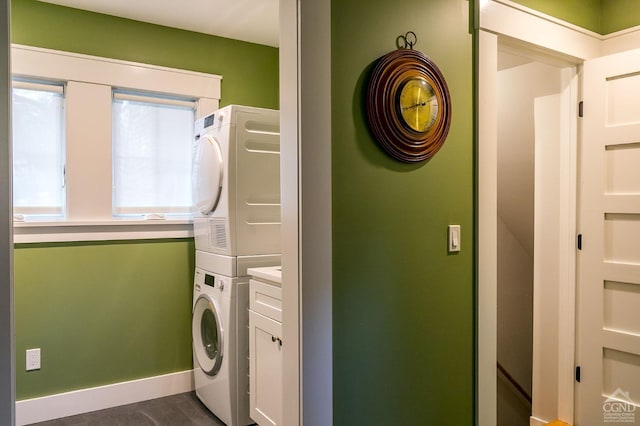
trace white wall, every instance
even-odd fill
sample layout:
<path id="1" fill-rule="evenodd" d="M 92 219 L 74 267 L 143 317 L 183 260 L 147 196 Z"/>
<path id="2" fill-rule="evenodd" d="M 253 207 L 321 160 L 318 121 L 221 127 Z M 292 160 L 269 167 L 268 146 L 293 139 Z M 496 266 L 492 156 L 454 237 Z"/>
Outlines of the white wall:
<path id="1" fill-rule="evenodd" d="M 534 98 L 561 92 L 560 69 L 537 62 L 526 64 L 499 71 L 498 91 L 498 212 L 507 227 L 512 230 L 527 252 L 533 257 L 534 179 Z"/>
<path id="2" fill-rule="evenodd" d="M 562 153 L 560 148 L 561 132 L 561 98 L 560 94 L 535 98 L 535 230 L 534 267 L 533 336 L 535 344 L 533 350 L 533 374 L 532 393 L 534 397 L 532 413 L 538 419 L 550 421 L 560 417 L 558 410 L 559 388 L 559 360 L 560 330 L 557 326 L 560 322 L 560 309 L 569 307 L 560 307 L 561 271 L 560 263 L 562 234 L 561 225 L 563 212 L 561 208 L 561 170 L 567 165 L 562 163 Z"/>
<path id="3" fill-rule="evenodd" d="M 11 160 L 9 121 L 9 69 L 9 32 L 10 17 L 8 0 L 0 0 L 0 18 L 4 22 L 0 22 L 0 52 L 0 115 L 0 425 L 13 425 L 15 421 L 15 390 L 13 328 L 13 317 L 12 252 L 13 248 L 12 239 L 11 169 Z"/>
<path id="4" fill-rule="evenodd" d="M 533 256 L 529 254 L 511 230 L 498 217 L 498 360 L 529 394 L 531 390 L 533 341 L 532 337 L 533 303 Z"/>

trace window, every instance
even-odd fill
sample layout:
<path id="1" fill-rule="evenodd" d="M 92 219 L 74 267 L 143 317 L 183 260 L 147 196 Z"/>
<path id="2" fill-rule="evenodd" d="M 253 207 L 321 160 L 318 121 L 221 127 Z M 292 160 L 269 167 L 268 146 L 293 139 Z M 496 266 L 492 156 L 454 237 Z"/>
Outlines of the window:
<path id="1" fill-rule="evenodd" d="M 64 216 L 64 98 L 62 85 L 44 84 L 14 80 L 12 92 L 13 187 L 14 216 L 19 219 L 27 215 Z"/>
<path id="2" fill-rule="evenodd" d="M 14 242 L 92 241 L 150 238 L 180 238 L 192 236 L 190 179 L 194 120 L 219 108 L 221 77 L 210 74 L 12 44 L 11 67 L 16 82 L 13 107 L 14 145 L 14 213 Z"/>
<path id="3" fill-rule="evenodd" d="M 113 163 L 113 214 L 118 215 L 143 214 L 188 214 L 192 203 L 191 190 L 191 167 L 194 115 L 194 102 L 115 91 L 113 99 L 112 113 Z"/>

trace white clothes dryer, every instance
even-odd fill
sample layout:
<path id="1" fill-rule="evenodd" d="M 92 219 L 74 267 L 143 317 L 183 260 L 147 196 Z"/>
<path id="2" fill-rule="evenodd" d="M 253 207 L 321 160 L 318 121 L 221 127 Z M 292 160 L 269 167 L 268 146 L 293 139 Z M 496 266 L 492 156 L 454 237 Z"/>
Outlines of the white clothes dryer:
<path id="1" fill-rule="evenodd" d="M 267 109 L 233 105 L 229 105 L 197 121 L 195 127 L 196 142 L 192 175 L 194 202 L 194 233 L 196 250 L 216 254 L 221 262 L 239 262 L 245 257 L 278 255 L 264 263 L 250 263 L 249 267 L 279 264 L 281 251 L 280 160 L 279 111 Z M 231 276 L 241 275 L 231 267 L 216 264 L 216 271 Z"/>
<path id="2" fill-rule="evenodd" d="M 192 329 L 193 344 L 195 392 L 206 407 L 228 426 L 246 426 L 254 423 L 249 416 L 248 339 L 248 297 L 249 277 L 232 278 L 210 272 L 196 266 L 194 285 Z"/>

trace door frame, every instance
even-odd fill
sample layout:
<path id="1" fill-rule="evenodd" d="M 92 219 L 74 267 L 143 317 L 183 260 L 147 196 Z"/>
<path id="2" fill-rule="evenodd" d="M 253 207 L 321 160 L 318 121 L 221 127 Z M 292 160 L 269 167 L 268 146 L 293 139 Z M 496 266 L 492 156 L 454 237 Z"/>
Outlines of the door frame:
<path id="1" fill-rule="evenodd" d="M 497 351 L 497 122 L 497 64 L 499 40 L 509 40 L 518 44 L 526 44 L 531 52 L 537 51 L 577 64 L 586 59 L 601 55 L 602 36 L 583 29 L 506 0 L 495 0 L 480 6 L 476 3 L 477 59 L 477 133 L 478 137 L 477 154 L 477 292 L 477 378 L 476 382 L 477 408 L 476 424 L 480 426 L 492 426 L 497 424 L 497 384 L 496 373 Z M 557 403 L 561 415 L 573 419 L 573 350 L 558 353 L 559 365 L 558 377 L 565 377 L 559 383 L 559 397 Z M 573 342 L 575 314 L 573 303 L 569 303 L 569 309 L 564 311 L 558 332 Z M 560 291 L 564 301 L 572 301 L 575 288 L 575 279 Z M 562 255 L 569 259 L 575 256 L 573 244 L 562 244 Z M 577 129 L 577 113 L 568 125 L 565 129 Z M 565 196 L 575 198 L 575 184 L 573 188 L 565 188 Z M 570 131 L 563 131 L 563 138 L 570 142 L 572 137 Z M 572 217 L 567 217 L 567 226 L 575 222 L 575 208 Z M 573 78 L 563 72 L 564 83 Z M 537 424 L 532 417 L 531 425 Z"/>
<path id="2" fill-rule="evenodd" d="M 323 426 L 333 424 L 332 309 L 331 180 L 331 0 L 320 0 L 313 2 L 298 0 L 280 0 L 280 49 L 281 173 L 282 230 L 283 374 L 283 425 Z"/>
<path id="3" fill-rule="evenodd" d="M 14 425 L 15 421 L 15 364 L 13 308 L 13 228 L 11 193 L 11 156 L 9 108 L 10 104 L 9 88 L 10 84 L 10 5 L 8 0 L 1 0 L 0 5 L 2 20 L 1 28 L 5 28 L 0 37 L 1 52 L 0 57 L 0 99 L 4 100 L 0 106 L 0 254 L 0 331 L 0 424 Z"/>

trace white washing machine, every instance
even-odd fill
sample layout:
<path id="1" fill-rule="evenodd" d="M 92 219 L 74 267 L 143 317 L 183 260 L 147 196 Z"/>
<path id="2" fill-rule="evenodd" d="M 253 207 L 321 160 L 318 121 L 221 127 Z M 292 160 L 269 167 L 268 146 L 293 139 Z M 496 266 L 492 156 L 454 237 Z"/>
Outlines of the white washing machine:
<path id="1" fill-rule="evenodd" d="M 232 278 L 210 272 L 196 266 L 194 285 L 192 330 L 193 344 L 195 392 L 206 407 L 228 426 L 246 426 L 254 423 L 249 416 L 248 337 L 248 297 L 249 277 Z"/>
<path id="2" fill-rule="evenodd" d="M 231 277 L 244 275 L 248 267 L 268 266 L 280 264 L 281 242 L 279 111 L 267 109 L 233 105 L 229 105 L 197 121 L 195 127 L 196 143 L 193 166 L 194 222 L 194 235 L 197 254 L 196 264 Z M 211 253 L 215 256 L 203 256 L 202 253 Z"/>
<path id="3" fill-rule="evenodd" d="M 242 426 L 254 423 L 249 419 L 248 354 L 248 268 L 281 265 L 280 159 L 279 112 L 267 109 L 230 105 L 197 121 L 195 128 L 195 150 L 192 175 L 194 202 L 194 233 L 196 249 L 192 332 L 193 336 L 194 370 L 196 393 L 201 401 L 228 426 Z"/>

